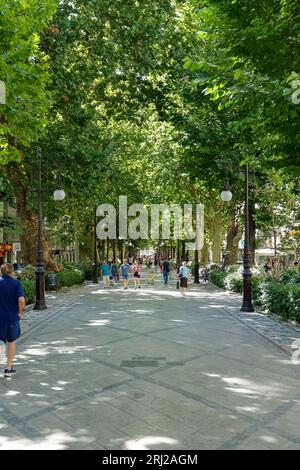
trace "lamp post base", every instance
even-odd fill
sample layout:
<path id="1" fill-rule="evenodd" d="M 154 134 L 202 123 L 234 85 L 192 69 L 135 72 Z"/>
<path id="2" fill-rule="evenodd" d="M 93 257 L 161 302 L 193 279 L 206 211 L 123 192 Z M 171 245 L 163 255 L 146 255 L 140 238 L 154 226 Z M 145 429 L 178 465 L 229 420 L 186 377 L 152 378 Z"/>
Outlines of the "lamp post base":
<path id="1" fill-rule="evenodd" d="M 247 266 L 244 271 L 243 274 L 243 297 L 242 306 L 240 311 L 247 312 L 254 312 L 254 309 L 252 303 L 252 297 L 251 276 L 251 271 L 249 267 Z"/>
<path id="2" fill-rule="evenodd" d="M 254 312 L 254 309 L 251 303 L 246 302 L 245 304 L 244 302 L 240 310 L 240 311 L 244 312 L 248 312 L 249 313 Z"/>
<path id="3" fill-rule="evenodd" d="M 97 268 L 97 267 L 96 263 L 93 263 L 93 269 L 92 274 L 93 272 L 92 277 L 92 281 L 94 284 L 98 284 Z"/>
<path id="4" fill-rule="evenodd" d="M 35 305 L 34 306 L 33 310 L 44 310 L 48 308 L 45 303 L 45 301 L 36 301 Z"/>
<path id="5" fill-rule="evenodd" d="M 45 300 L 45 281 L 44 268 L 40 266 L 38 266 L 36 272 L 36 297 L 35 301 L 34 310 L 43 310 L 47 309 L 46 303 Z"/>

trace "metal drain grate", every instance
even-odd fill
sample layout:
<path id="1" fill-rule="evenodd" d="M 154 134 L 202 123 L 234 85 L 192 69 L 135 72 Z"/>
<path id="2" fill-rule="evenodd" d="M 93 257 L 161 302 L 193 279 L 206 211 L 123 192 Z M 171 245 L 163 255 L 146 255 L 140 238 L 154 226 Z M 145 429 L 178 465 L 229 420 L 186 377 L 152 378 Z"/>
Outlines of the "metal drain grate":
<path id="1" fill-rule="evenodd" d="M 157 357 L 139 356 L 135 356 L 130 360 L 123 360 L 120 365 L 122 367 L 153 367 L 174 366 L 181 366 L 185 365 L 182 362 L 178 361 L 173 361 L 167 362 L 167 358 L 165 357 Z"/>
<path id="2" fill-rule="evenodd" d="M 126 361 L 122 361 L 121 363 L 121 367 L 159 367 L 159 364 L 157 360 L 128 360 Z"/>

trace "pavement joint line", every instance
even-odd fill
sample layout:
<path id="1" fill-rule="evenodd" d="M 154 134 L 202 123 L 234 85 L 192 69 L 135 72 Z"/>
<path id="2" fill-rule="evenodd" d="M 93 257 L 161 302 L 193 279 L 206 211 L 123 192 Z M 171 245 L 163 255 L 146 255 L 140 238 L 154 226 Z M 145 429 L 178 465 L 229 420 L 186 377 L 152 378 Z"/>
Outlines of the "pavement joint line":
<path id="1" fill-rule="evenodd" d="M 1 413 L 1 418 L 5 420 L 5 422 L 11 426 L 14 426 L 18 432 L 19 432 L 26 438 L 30 437 L 32 438 L 36 438 L 41 437 L 40 433 L 35 429 L 31 426 L 26 424 L 26 423 L 21 417 L 21 419 L 13 413 L 2 403 L 0 406 L 4 408 L 4 412 Z"/>
<path id="2" fill-rule="evenodd" d="M 156 333 L 185 327 L 186 326 L 172 326 L 160 329 L 151 330 L 147 332 L 140 332 L 125 328 L 122 328 L 111 325 L 105 325 L 106 328 L 114 329 L 120 331 L 126 331 L 134 334 L 137 335 L 137 334 L 143 336 L 150 336 L 154 333 Z"/>
<path id="3" fill-rule="evenodd" d="M 36 330 L 43 326 L 51 320 L 59 313 L 61 312 L 63 308 L 60 306 L 58 309 L 53 312 L 50 313 L 47 317 L 43 319 L 35 325 L 32 325 L 34 326 L 28 328 L 28 330 L 24 332 L 18 342 L 20 345 L 23 341 L 23 338 L 27 336 L 28 336 L 29 333 L 31 333 Z M 75 299 L 66 306 L 72 306 L 78 299 Z M 21 322 L 21 326 L 22 328 L 22 324 Z"/>
<path id="4" fill-rule="evenodd" d="M 271 426 L 267 426 L 266 429 L 267 430 L 278 433 L 281 437 L 295 443 L 296 444 L 300 445 L 300 437 L 297 437 L 290 433 L 283 430 L 284 429 L 279 429 Z"/>
<path id="5" fill-rule="evenodd" d="M 57 403 L 36 411 L 21 418 L 14 414 L 10 412 L 11 417 L 7 421 L 10 425 L 15 426 L 19 423 L 25 423 L 39 417 L 49 414 L 49 413 L 59 411 L 60 408 L 64 406 L 68 406 L 76 403 L 87 397 L 92 398 L 97 395 L 129 383 L 134 379 L 131 378 L 126 378 L 116 383 L 106 386 L 92 390 L 83 394 L 74 396 Z"/>
<path id="6" fill-rule="evenodd" d="M 63 401 L 50 406 L 26 416 L 21 419 L 9 411 L 9 420 L 5 419 L 7 423 L 14 426 L 24 434 L 25 432 L 32 437 L 40 437 L 40 433 L 33 428 L 26 426 L 26 422 L 45 415 L 53 411 L 57 411 L 60 407 L 74 404 L 86 397 L 91 397 L 113 389 L 128 383 L 133 382 L 134 378 L 127 378 L 117 383 L 109 385 L 99 389 L 95 389 L 91 391 Z M 226 448 L 228 442 L 243 442 L 245 434 L 247 439 L 250 431 L 254 432 L 259 429 L 260 425 L 270 422 L 278 417 L 295 404 L 294 400 L 298 400 L 299 394 L 287 403 L 281 405 L 267 415 L 256 422 L 255 418 L 250 417 L 237 411 L 234 413 L 253 423 L 245 430 L 233 436 L 220 447 L 220 449 Z M 211 405 L 217 405 L 219 409 L 232 412 L 232 410 L 224 406 L 220 406 L 215 402 L 209 402 L 206 400 L 200 400 L 198 396 L 189 392 L 185 392 L 180 389 L 156 380 L 147 380 L 147 377 L 141 377 L 138 379 L 153 383 L 181 394 L 193 399 L 211 408 Z M 70 426 L 68 422 L 60 418 L 59 415 L 55 416 Z M 166 417 L 170 416 L 163 413 Z M 158 411 L 154 407 L 153 410 Z M 232 443 L 229 447 L 232 448 Z"/>
<path id="7" fill-rule="evenodd" d="M 204 352 L 201 354 L 189 357 L 190 358 L 183 359 L 180 361 L 184 364 L 183 365 L 187 364 L 192 361 L 206 357 L 210 355 L 211 355 L 212 351 L 210 351 Z M 146 375 L 145 373 L 145 377 L 150 377 L 156 374 L 176 366 L 171 365 L 167 365 L 165 366 L 159 367 L 159 368 L 149 372 Z M 227 348 L 228 347 L 223 347 L 218 350 L 212 352 L 215 354 L 218 352 L 216 351 L 220 352 Z"/>
<path id="8" fill-rule="evenodd" d="M 236 448 L 240 444 L 246 441 L 251 435 L 257 431 L 263 426 L 265 427 L 281 416 L 294 406 L 295 404 L 294 400 L 300 400 L 300 395 L 298 394 L 287 402 L 281 404 L 269 413 L 261 417 L 259 421 L 254 423 L 250 424 L 249 428 L 244 429 L 244 430 L 233 437 L 224 442 L 217 450 L 223 450 Z"/>
<path id="9" fill-rule="evenodd" d="M 229 315 L 237 321 L 235 322 L 241 323 L 249 328 L 263 338 L 269 340 L 273 344 L 278 347 L 286 353 L 285 350 L 278 346 L 278 344 L 272 341 L 266 336 L 259 332 L 248 323 L 237 317 L 231 312 L 222 307 L 219 309 Z M 147 336 L 152 337 L 153 333 L 162 331 L 162 330 L 156 330 L 151 331 L 143 334 L 132 330 L 124 329 L 107 325 L 106 327 L 122 331 L 130 332 L 134 334 L 133 338 L 140 335 Z M 39 323 L 34 330 L 38 327 L 45 323 L 46 320 L 50 320 L 62 309 L 58 309 L 60 310 L 55 311 L 51 316 L 47 317 L 44 321 Z M 185 327 L 189 325 L 183 325 L 179 326 L 173 326 L 168 328 L 162 329 L 165 331 L 171 329 Z M 148 373 L 149 374 L 153 373 L 157 373 L 163 369 L 158 367 L 158 369 Z M 105 344 L 106 345 L 123 340 L 121 339 Z M 78 301 L 78 298 L 69 304 L 69 305 L 73 305 L 74 303 Z M 165 367 L 166 369 L 174 366 L 170 365 Z M 28 333 L 34 329 L 30 329 L 23 336 Z M 84 300 L 86 296 L 84 297 L 81 296 L 80 299 Z M 129 338 L 124 338 L 124 340 L 131 339 Z M 141 374 L 139 375 L 142 377 L 145 375 Z M 111 363 L 108 367 L 112 367 Z M 124 371 L 125 368 L 120 368 Z M 106 363 L 105 365 L 103 361 L 104 366 L 108 364 Z M 205 352 L 204 355 L 208 355 Z"/>
<path id="10" fill-rule="evenodd" d="M 258 335 L 271 343 L 282 352 L 286 355 L 290 357 L 291 357 L 290 351 L 289 351 L 271 338 L 260 331 L 251 324 L 245 320 L 244 320 L 230 311 L 225 308 L 222 308 L 225 312 L 242 324 L 249 328 L 252 331 Z"/>
<path id="11" fill-rule="evenodd" d="M 126 380 L 131 381 L 135 379 L 140 380 L 144 380 L 151 383 L 161 386 L 174 392 L 182 395 L 192 399 L 211 408 L 215 409 L 217 404 L 218 403 L 208 400 L 202 399 L 197 395 L 193 393 L 186 391 L 182 389 L 150 377 L 150 372 L 143 374 L 137 373 L 131 370 L 129 371 L 125 370 L 127 369 L 105 361 L 93 358 L 93 361 L 125 373 L 125 371 L 129 375 L 128 379 L 123 379 Z M 222 405 L 221 404 L 220 408 L 227 412 L 232 410 Z M 245 417 L 250 418 L 246 415 L 235 410 L 235 413 L 245 418 Z"/>
<path id="12" fill-rule="evenodd" d="M 229 356 L 222 354 L 221 355 L 219 351 L 215 353 L 218 356 L 226 360 L 233 360 L 238 362 L 246 366 L 253 366 L 253 364 L 252 362 L 248 362 L 240 358 L 236 357 L 233 358 Z M 291 369 L 293 370 L 289 369 L 289 374 L 292 372 L 294 372 L 294 378 L 300 378 L 299 373 L 300 373 L 299 369 L 295 368 Z M 260 370 L 265 371 L 265 369 L 256 363 L 255 366 L 255 368 Z M 270 373 L 274 373 L 275 372 L 269 371 Z"/>
<path id="13" fill-rule="evenodd" d="M 144 376 L 142 379 L 143 380 L 159 386 L 166 389 L 185 397 L 193 400 L 206 406 L 211 409 L 220 409 L 220 410 L 232 413 L 232 409 L 225 406 L 217 402 L 216 402 L 202 398 L 194 393 L 186 391 L 179 387 L 177 387 L 159 380 Z M 248 421 L 253 421 L 255 418 L 250 417 L 247 415 L 236 410 L 235 409 L 235 414 L 239 416 Z"/>

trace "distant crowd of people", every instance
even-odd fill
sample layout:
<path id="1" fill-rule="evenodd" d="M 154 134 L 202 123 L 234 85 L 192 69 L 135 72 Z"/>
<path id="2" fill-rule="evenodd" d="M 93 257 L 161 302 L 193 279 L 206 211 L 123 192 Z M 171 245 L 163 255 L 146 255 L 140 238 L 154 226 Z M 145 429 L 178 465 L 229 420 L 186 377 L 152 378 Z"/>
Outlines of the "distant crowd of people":
<path id="1" fill-rule="evenodd" d="M 168 285 L 169 280 L 177 280 L 177 288 L 181 290 L 181 295 L 185 296 L 188 285 L 188 281 L 191 275 L 190 269 L 186 265 L 186 263 L 183 259 L 178 263 L 171 258 L 156 256 L 152 257 L 130 257 L 121 263 L 120 260 L 113 259 L 110 263 L 105 260 L 100 267 L 100 273 L 102 278 L 103 284 L 105 288 L 116 285 L 120 280 L 122 278 L 124 290 L 127 290 L 129 286 L 129 279 L 132 278 L 134 287 L 134 289 L 141 289 L 142 266 L 145 265 L 146 269 L 146 278 L 149 285 L 154 285 L 155 281 L 155 275 L 160 271 L 163 278 L 164 285 Z"/>

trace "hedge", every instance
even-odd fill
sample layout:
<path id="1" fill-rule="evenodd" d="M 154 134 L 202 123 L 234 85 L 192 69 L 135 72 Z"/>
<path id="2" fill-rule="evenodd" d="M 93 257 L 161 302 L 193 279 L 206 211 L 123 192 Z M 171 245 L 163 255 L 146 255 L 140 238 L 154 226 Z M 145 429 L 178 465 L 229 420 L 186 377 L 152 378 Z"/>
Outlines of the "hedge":
<path id="1" fill-rule="evenodd" d="M 215 285 L 222 288 L 225 288 L 224 282 L 227 275 L 227 273 L 223 270 L 219 270 L 215 269 L 209 273 L 209 280 Z"/>
<path id="2" fill-rule="evenodd" d="M 56 273 L 57 282 L 58 288 L 67 287 L 77 284 L 83 284 L 85 277 L 84 272 L 70 265 L 66 265 L 68 266 L 64 266 L 62 270 Z M 35 267 L 28 265 L 22 271 L 21 277 L 20 281 L 23 287 L 25 295 L 26 305 L 34 303 L 35 299 Z M 50 273 L 46 273 L 46 277 L 47 275 Z"/>
<path id="3" fill-rule="evenodd" d="M 69 287 L 75 284 L 82 284 L 84 281 L 84 275 L 80 270 L 76 269 L 72 268 L 74 269 L 63 270 L 59 271 L 56 275 L 58 288 L 65 287 Z"/>
<path id="4" fill-rule="evenodd" d="M 283 270 L 280 276 L 280 282 L 285 284 L 290 283 L 295 284 L 299 284 L 300 286 L 300 270 L 296 268 L 291 268 L 293 269 L 287 269 Z"/>
<path id="5" fill-rule="evenodd" d="M 85 280 L 92 280 L 93 278 L 93 271 L 92 264 L 87 262 L 81 262 L 77 264 L 75 264 L 75 267 L 81 271 L 84 275 Z"/>
<path id="6" fill-rule="evenodd" d="M 255 268 L 252 277 L 252 295 L 254 304 L 265 312 L 277 314 L 284 320 L 292 320 L 300 323 L 300 271 L 297 269 L 285 269 L 281 275 L 279 281 L 273 279 Z M 209 277 L 210 281 L 215 285 L 233 292 L 242 292 L 243 285 L 242 270 L 240 267 L 237 271 L 233 266 L 226 268 L 215 268 L 210 272 Z"/>
<path id="7" fill-rule="evenodd" d="M 35 299 L 35 282 L 34 280 L 24 279 L 20 281 L 23 287 L 25 294 L 26 304 L 30 304 L 34 303 Z"/>
<path id="8" fill-rule="evenodd" d="M 284 320 L 292 320 L 300 323 L 300 285 L 292 285 L 288 283 L 283 283 L 272 280 L 265 285 L 265 290 L 263 298 L 263 306 L 266 311 L 277 314 Z"/>

